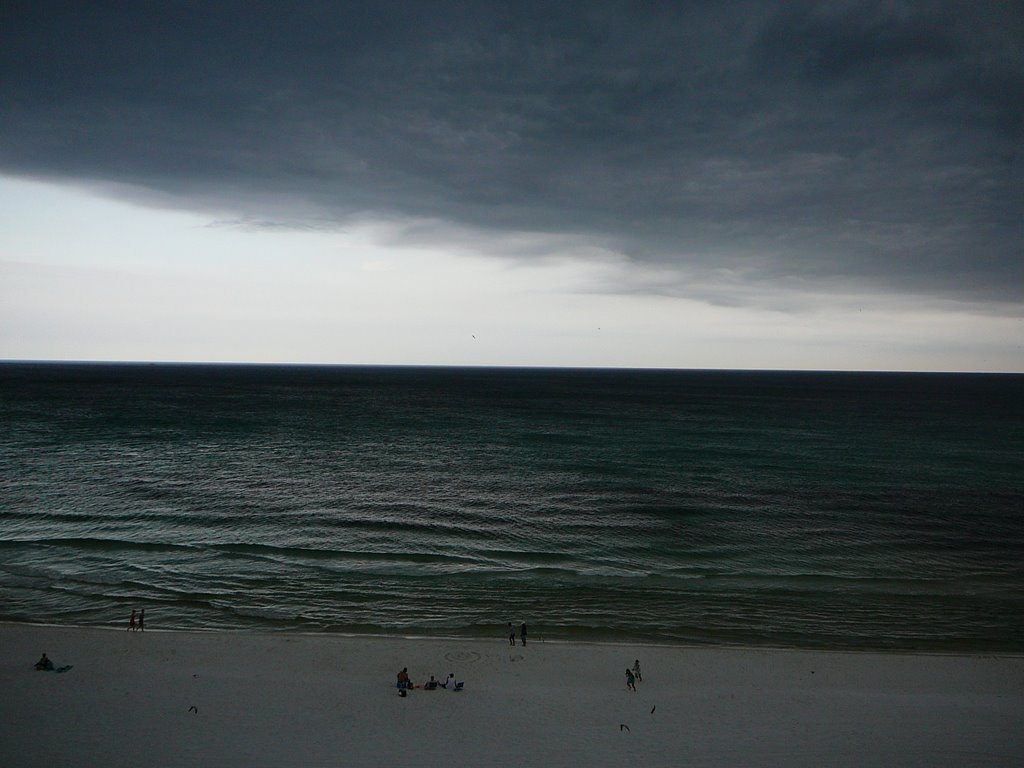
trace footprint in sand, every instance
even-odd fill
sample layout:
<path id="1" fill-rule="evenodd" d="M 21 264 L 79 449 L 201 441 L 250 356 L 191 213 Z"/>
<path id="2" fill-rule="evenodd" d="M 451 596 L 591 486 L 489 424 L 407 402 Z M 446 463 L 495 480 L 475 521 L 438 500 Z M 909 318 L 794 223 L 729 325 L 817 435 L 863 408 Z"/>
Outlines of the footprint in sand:
<path id="1" fill-rule="evenodd" d="M 453 651 L 445 654 L 445 659 L 454 663 L 466 664 L 475 662 L 480 659 L 479 653 L 471 651 Z"/>

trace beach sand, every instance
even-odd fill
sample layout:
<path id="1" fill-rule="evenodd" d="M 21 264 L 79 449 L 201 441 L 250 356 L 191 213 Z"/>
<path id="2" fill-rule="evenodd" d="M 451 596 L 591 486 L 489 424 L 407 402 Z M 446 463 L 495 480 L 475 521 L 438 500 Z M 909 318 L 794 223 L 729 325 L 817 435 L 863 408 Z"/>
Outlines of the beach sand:
<path id="1" fill-rule="evenodd" d="M 281 634 L 146 632 L 0 624 L 0 766 L 392 766 L 679 766 L 1007 766 L 1024 764 L 1024 657 L 855 653 L 530 642 L 512 649 L 497 627 L 495 640 L 417 639 Z M 396 673 L 405 666 L 416 683 L 452 672 L 466 684 L 463 692 L 414 690 L 403 699 L 395 688 Z M 44 650 L 57 665 L 74 665 L 67 673 L 37 672 L 32 666 Z M 644 675 L 635 694 L 627 689 L 625 671 L 639 657 Z"/>

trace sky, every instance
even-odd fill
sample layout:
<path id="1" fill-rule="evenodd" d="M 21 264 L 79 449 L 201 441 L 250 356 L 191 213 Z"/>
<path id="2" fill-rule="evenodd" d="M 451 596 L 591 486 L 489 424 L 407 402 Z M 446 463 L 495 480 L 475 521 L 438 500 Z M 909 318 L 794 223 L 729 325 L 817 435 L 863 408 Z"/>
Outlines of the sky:
<path id="1" fill-rule="evenodd" d="M 1024 372 L 1024 4 L 1017 2 L 507 2 L 233 2 L 7 2 L 0 5 L 0 359 Z"/>

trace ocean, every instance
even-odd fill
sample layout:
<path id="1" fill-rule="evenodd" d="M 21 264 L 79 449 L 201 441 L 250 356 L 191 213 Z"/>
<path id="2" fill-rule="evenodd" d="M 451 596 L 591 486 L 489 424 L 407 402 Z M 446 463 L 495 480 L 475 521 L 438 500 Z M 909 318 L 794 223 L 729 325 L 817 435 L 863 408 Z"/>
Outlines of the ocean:
<path id="1" fill-rule="evenodd" d="M 528 622 L 532 641 L 571 640 L 818 648 L 978 652 L 1024 652 L 1024 375 L 17 363 L 0 363 L 0 621 L 125 627 L 131 609 L 146 608 L 147 628 L 505 638 L 507 622 Z"/>

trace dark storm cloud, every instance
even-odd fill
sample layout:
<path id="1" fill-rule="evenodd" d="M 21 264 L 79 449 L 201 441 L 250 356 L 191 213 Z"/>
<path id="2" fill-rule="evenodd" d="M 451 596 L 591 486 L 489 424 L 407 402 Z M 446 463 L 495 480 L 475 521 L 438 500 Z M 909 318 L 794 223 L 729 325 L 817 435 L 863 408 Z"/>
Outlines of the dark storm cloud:
<path id="1" fill-rule="evenodd" d="M 1024 13 L 1016 3 L 440 3 L 12 3 L 5 5 L 0 52 L 0 169 L 9 173 L 136 185 L 179 205 L 212 206 L 258 221 L 339 222 L 359 214 L 430 217 L 479 229 L 584 234 L 641 262 L 681 265 L 689 270 L 726 270 L 749 281 L 796 280 L 823 286 L 870 286 L 973 299 L 1024 299 L 1024 163 Z"/>

